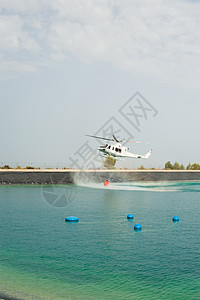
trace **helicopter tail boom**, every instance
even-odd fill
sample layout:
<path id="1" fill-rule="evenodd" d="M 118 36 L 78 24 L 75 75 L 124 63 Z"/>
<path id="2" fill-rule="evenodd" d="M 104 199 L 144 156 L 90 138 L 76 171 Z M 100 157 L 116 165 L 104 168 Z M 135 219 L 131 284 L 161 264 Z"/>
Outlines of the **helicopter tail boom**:
<path id="1" fill-rule="evenodd" d="M 150 157 L 150 156 L 152 152 L 152 149 L 143 156 L 140 158 L 147 159 Z"/>
<path id="2" fill-rule="evenodd" d="M 124 156 L 127 157 L 139 159 L 148 159 L 150 156 L 152 152 L 152 150 L 151 150 L 144 155 L 135 154 L 131 153 L 128 153 Z"/>

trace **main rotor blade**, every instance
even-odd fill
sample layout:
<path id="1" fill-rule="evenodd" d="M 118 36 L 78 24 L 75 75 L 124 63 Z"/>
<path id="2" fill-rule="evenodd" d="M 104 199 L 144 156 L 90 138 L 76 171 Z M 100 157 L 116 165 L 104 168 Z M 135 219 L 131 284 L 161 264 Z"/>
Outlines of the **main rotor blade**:
<path id="1" fill-rule="evenodd" d="M 122 142 L 133 143 L 149 143 L 151 142 L 147 142 L 135 141 L 124 141 Z"/>
<path id="2" fill-rule="evenodd" d="M 87 136 L 99 139 L 110 141 L 115 141 L 113 139 L 105 138 L 91 135 L 84 135 Z"/>

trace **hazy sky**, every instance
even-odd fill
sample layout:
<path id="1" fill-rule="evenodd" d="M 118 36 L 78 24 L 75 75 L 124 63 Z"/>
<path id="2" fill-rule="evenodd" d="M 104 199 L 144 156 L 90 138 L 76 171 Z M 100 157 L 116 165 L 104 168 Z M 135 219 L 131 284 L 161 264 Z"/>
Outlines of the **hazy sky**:
<path id="1" fill-rule="evenodd" d="M 120 136 L 126 139 L 132 136 L 135 140 L 150 141 L 150 144 L 129 145 L 132 152 L 144 154 L 152 147 L 153 152 L 148 161 L 124 160 L 118 162 L 118 167 L 136 167 L 142 164 L 147 167 L 163 167 L 166 160 L 177 161 L 186 165 L 190 162 L 200 162 L 200 141 L 199 137 L 200 109 L 200 1 L 168 0 L 81 0 L 0 0 L 0 88 L 1 92 L 0 141 L 0 165 L 5 164 L 26 166 L 31 165 L 43 167 L 60 167 L 72 165 L 70 157 L 82 166 L 89 164 L 90 157 L 89 148 L 95 149 L 99 143 L 83 135 L 97 133 L 106 135 L 113 130 Z M 140 92 L 130 102 L 126 103 L 136 92 Z M 144 100 L 143 106 L 147 109 L 142 111 L 139 107 Z M 141 116 L 134 119 L 133 113 Z M 86 151 L 81 153 L 80 147 Z"/>

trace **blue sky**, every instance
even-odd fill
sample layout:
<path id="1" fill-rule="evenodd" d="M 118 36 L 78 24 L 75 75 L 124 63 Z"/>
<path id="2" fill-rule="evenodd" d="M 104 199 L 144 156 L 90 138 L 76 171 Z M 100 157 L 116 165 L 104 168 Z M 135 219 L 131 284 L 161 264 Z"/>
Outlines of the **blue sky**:
<path id="1" fill-rule="evenodd" d="M 148 161 L 124 160 L 118 162 L 118 167 L 136 167 L 142 164 L 147 167 L 163 167 L 166 160 L 177 161 L 186 165 L 190 162 L 200 162 L 200 144 L 198 136 L 200 103 L 199 99 L 200 89 L 200 44 L 199 29 L 200 1 L 194 1 L 122 0 L 101 1 L 23 0 L 2 0 L 0 4 L 0 80 L 1 98 L 0 164 L 19 165 L 23 166 L 30 165 L 45 167 L 61 167 L 70 165 L 69 157 L 78 159 L 77 150 L 82 147 L 86 141 L 95 149 L 99 144 L 85 137 L 84 134 L 94 134 L 113 116 L 136 140 L 150 141 L 150 144 L 130 145 L 130 151 L 143 154 L 153 147 L 153 153 Z M 143 117 L 139 132 L 118 112 L 121 106 L 138 91 L 158 112 L 155 117 L 149 114 L 146 121 Z"/>

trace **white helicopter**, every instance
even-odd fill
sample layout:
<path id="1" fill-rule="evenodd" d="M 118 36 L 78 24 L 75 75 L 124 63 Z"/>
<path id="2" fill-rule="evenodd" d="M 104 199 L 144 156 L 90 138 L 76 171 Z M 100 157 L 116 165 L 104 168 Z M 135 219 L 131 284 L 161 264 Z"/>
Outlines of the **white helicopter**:
<path id="1" fill-rule="evenodd" d="M 142 143 L 143 142 L 131 141 L 120 141 L 116 138 L 114 134 L 112 135 L 114 139 L 100 137 L 91 135 L 85 135 L 90 137 L 114 142 L 115 143 L 108 143 L 102 146 L 99 146 L 98 149 L 99 150 L 101 155 L 105 157 L 110 156 L 112 156 L 116 158 L 123 158 L 127 157 L 129 158 L 144 159 L 148 159 L 150 156 L 152 152 L 152 150 L 151 150 L 144 155 L 135 154 L 128 151 L 130 149 L 121 145 L 121 143 L 126 142 L 138 143 Z"/>

